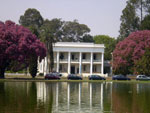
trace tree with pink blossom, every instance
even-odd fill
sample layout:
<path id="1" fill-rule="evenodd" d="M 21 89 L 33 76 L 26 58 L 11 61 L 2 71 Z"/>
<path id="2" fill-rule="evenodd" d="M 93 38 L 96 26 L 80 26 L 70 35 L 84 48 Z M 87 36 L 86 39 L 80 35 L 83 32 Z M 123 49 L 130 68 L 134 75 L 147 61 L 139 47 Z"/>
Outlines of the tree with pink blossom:
<path id="1" fill-rule="evenodd" d="M 145 52 L 146 48 L 150 48 L 150 32 L 149 30 L 145 30 L 143 31 L 139 31 L 131 33 L 129 36 L 122 41 L 119 42 L 116 46 L 115 50 L 113 52 L 113 69 L 115 73 L 120 74 L 129 74 L 137 72 L 136 69 L 137 66 L 136 66 L 139 60 L 141 60 L 141 59 Z"/>
<path id="2" fill-rule="evenodd" d="M 11 21 L 6 21 L 5 23 L 1 22 L 0 23 L 0 78 L 4 78 L 4 74 L 6 69 L 11 65 L 14 70 L 18 70 L 20 69 L 28 66 L 31 60 L 32 57 L 33 59 L 33 56 L 38 56 L 39 60 L 41 61 L 46 55 L 46 50 L 45 45 L 41 42 L 40 41 L 36 36 L 32 34 L 30 30 L 22 26 L 18 25 Z"/>

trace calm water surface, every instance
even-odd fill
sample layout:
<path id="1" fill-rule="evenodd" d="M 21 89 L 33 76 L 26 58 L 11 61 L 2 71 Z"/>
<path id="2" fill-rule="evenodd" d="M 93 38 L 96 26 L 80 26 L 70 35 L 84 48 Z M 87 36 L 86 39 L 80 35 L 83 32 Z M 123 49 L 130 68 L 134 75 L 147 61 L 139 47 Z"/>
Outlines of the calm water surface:
<path id="1" fill-rule="evenodd" d="M 105 82 L 91 83 L 85 82 L 81 83 L 63 82 L 56 82 L 52 83 L 48 82 L 0 82 L 0 113 L 150 113 L 150 84 L 148 83 L 121 83 Z"/>

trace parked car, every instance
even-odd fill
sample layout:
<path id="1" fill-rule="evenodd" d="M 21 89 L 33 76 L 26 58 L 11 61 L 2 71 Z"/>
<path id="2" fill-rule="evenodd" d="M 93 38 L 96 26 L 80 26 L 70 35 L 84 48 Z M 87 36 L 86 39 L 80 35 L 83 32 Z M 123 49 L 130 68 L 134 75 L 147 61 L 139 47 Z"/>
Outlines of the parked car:
<path id="1" fill-rule="evenodd" d="M 131 79 L 123 75 L 114 75 L 112 78 L 112 80 L 131 80 Z"/>
<path id="2" fill-rule="evenodd" d="M 136 78 L 136 80 L 150 80 L 150 77 L 149 77 L 145 75 L 138 75 Z"/>
<path id="3" fill-rule="evenodd" d="M 89 78 L 89 80 L 107 80 L 105 78 L 98 75 L 90 75 Z"/>
<path id="4" fill-rule="evenodd" d="M 61 73 L 57 72 L 52 72 L 53 74 L 61 77 L 63 75 Z"/>
<path id="5" fill-rule="evenodd" d="M 48 79 L 46 80 L 51 79 L 58 79 L 59 81 L 60 78 L 61 77 L 53 73 L 50 73 L 45 75 L 45 79 Z"/>
<path id="6" fill-rule="evenodd" d="M 69 79 L 67 80 L 82 80 L 82 77 L 80 76 L 78 76 L 74 74 L 69 74 L 67 78 Z"/>

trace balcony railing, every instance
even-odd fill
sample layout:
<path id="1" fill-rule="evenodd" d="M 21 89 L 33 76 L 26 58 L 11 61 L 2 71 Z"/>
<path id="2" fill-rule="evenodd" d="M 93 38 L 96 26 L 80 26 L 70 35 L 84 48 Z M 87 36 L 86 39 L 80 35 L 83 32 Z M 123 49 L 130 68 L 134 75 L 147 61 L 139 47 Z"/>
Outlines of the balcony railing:
<path id="1" fill-rule="evenodd" d="M 90 62 L 90 59 L 82 59 L 82 62 Z"/>
<path id="2" fill-rule="evenodd" d="M 60 61 L 64 61 L 62 62 L 68 61 L 68 59 L 60 59 Z"/>
<path id="3" fill-rule="evenodd" d="M 95 59 L 97 60 L 93 60 L 93 62 L 101 62 L 101 60 L 99 59 Z"/>
<path id="4" fill-rule="evenodd" d="M 79 62 L 79 59 L 71 59 L 72 62 Z"/>

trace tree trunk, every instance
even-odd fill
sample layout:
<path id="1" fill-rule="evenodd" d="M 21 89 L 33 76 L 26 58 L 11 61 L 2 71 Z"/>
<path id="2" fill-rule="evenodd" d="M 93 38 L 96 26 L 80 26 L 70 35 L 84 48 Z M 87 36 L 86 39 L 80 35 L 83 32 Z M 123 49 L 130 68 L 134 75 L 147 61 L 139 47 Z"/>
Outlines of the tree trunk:
<path id="1" fill-rule="evenodd" d="M 141 0 L 141 9 L 140 7 L 141 13 L 141 23 L 143 19 L 143 0 Z"/>
<path id="2" fill-rule="evenodd" d="M 32 55 L 34 56 L 31 56 L 29 67 L 29 71 L 32 77 L 32 78 L 36 78 L 35 77 L 37 73 L 37 61 L 38 59 L 36 55 Z"/>
<path id="3" fill-rule="evenodd" d="M 5 67 L 0 67 L 0 79 L 6 78 L 5 77 L 4 75 L 5 71 Z"/>

